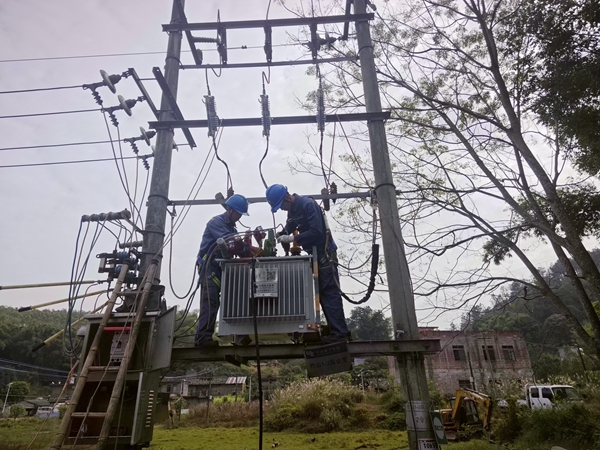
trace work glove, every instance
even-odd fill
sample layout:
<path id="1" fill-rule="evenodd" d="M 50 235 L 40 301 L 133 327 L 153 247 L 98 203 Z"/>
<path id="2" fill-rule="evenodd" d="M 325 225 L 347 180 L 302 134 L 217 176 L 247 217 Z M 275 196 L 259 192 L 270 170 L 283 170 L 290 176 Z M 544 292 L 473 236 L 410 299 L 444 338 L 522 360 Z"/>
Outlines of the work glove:
<path id="1" fill-rule="evenodd" d="M 288 244 L 294 242 L 294 236 L 292 235 L 282 235 L 277 238 L 277 242 L 283 244 Z"/>

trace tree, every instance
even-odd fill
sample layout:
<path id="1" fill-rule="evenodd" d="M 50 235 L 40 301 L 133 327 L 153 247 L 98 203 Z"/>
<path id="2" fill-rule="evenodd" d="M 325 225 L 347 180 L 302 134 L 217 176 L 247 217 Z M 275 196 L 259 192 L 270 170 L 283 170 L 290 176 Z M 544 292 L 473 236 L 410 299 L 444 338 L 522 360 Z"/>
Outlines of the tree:
<path id="1" fill-rule="evenodd" d="M 522 0 L 514 24 L 507 34 L 507 38 L 521 48 L 525 39 L 532 51 L 520 54 L 518 64 L 534 69 L 522 72 L 523 100 L 526 107 L 534 111 L 545 126 L 555 129 L 563 145 L 570 147 L 569 156 L 579 169 L 595 176 L 600 170 L 600 131 L 598 125 L 599 113 L 598 90 L 598 49 L 597 20 L 598 2 L 577 0 Z"/>
<path id="2" fill-rule="evenodd" d="M 30 392 L 31 388 L 30 384 L 25 381 L 16 381 L 11 383 L 9 395 L 9 399 L 14 403 L 17 403 L 25 399 Z"/>
<path id="3" fill-rule="evenodd" d="M 347 320 L 347 324 L 349 329 L 352 334 L 354 339 L 359 340 L 389 340 L 391 337 L 391 319 L 385 316 L 382 311 L 375 311 L 367 306 L 365 307 L 357 307 L 352 310 L 350 316 Z"/>
<path id="4" fill-rule="evenodd" d="M 600 319 L 592 304 L 600 300 L 600 272 L 583 240 L 600 236 L 597 218 L 588 207 L 600 204 L 600 192 L 587 176 L 569 169 L 568 160 L 574 146 L 564 138 L 564 129 L 545 122 L 535 100 L 545 92 L 534 93 L 533 75 L 550 62 L 550 54 L 542 51 L 524 35 L 518 36 L 522 2 L 499 0 L 415 0 L 407 2 L 388 1 L 372 29 L 383 101 L 392 114 L 387 130 L 409 260 L 423 269 L 414 282 L 415 295 L 427 299 L 437 314 L 475 304 L 506 284 L 519 283 L 532 295 L 544 297 L 564 317 L 582 345 L 600 353 Z M 355 92 L 361 75 L 354 63 L 344 63 L 333 73 L 326 74 L 328 101 L 338 111 L 363 107 L 363 97 Z M 580 318 L 536 265 L 529 246 L 547 246 L 560 261 L 585 319 Z M 354 166 L 355 176 L 339 175 L 340 180 L 353 188 L 374 187 L 366 153 L 355 149 L 343 159 Z M 337 216 L 348 231 L 370 233 L 370 223 L 359 200 Z M 514 276 L 500 266 L 515 257 L 531 278 Z M 353 43 L 341 43 L 332 52 L 354 55 Z M 591 333 L 584 327 L 589 322 Z"/>
<path id="5" fill-rule="evenodd" d="M 26 411 L 25 407 L 19 404 L 15 404 L 10 407 L 9 416 L 15 420 L 19 417 L 25 415 Z"/>

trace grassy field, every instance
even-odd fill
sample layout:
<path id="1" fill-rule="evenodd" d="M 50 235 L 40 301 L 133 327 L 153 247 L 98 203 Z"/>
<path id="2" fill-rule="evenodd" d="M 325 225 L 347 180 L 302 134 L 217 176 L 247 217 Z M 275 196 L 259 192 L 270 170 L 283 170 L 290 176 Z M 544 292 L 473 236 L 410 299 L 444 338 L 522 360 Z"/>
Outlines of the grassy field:
<path id="1" fill-rule="evenodd" d="M 408 449 L 406 433 L 379 430 L 359 432 L 341 432 L 311 435 L 299 433 L 263 433 L 263 449 L 272 448 L 273 444 L 278 443 L 277 448 L 283 450 L 334 450 L 375 449 L 397 450 Z M 155 450 L 211 450 L 215 449 L 224 450 L 257 450 L 259 446 L 259 434 L 258 429 L 246 428 L 180 428 L 171 430 L 156 428 L 151 448 Z"/>
<path id="2" fill-rule="evenodd" d="M 275 441 L 277 450 L 357 450 L 363 449 L 392 450 L 401 450 L 408 449 L 406 432 L 399 431 L 371 430 L 371 431 L 326 433 L 320 434 L 286 433 L 263 433 L 263 449 L 271 449 Z M 157 426 L 154 431 L 154 436 L 150 449 L 155 450 L 257 450 L 259 446 L 259 435 L 258 428 L 209 428 L 183 427 L 172 429 Z M 40 450 L 49 449 L 59 424 L 58 419 L 50 419 L 45 422 L 39 419 L 29 418 L 16 420 L 0 420 L 0 450 Z M 497 450 L 502 447 L 481 441 L 472 441 L 446 446 L 443 450 Z M 92 450 L 88 446 L 85 450 Z"/>

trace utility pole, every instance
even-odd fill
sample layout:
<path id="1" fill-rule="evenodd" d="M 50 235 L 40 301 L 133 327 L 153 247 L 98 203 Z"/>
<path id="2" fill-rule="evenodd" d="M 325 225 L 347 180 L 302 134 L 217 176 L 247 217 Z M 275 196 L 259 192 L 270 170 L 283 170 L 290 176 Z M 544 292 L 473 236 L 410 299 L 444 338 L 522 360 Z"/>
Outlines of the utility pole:
<path id="1" fill-rule="evenodd" d="M 383 243 L 393 325 L 396 339 L 419 339 L 412 287 L 400 224 L 395 189 L 383 120 L 372 119 L 368 123 L 369 138 L 376 185 L 375 192 L 380 212 L 381 230 Z M 397 358 L 403 395 L 406 402 L 406 412 L 409 446 L 410 450 L 417 450 L 425 446 L 420 444 L 436 445 L 429 415 L 430 401 L 423 355 L 419 353 L 404 353 Z M 356 21 L 356 30 L 366 109 L 367 113 L 376 113 L 382 111 L 373 50 L 368 21 Z M 366 13 L 366 0 L 354 0 L 354 14 Z"/>
<path id="2" fill-rule="evenodd" d="M 162 258 L 162 248 L 164 243 L 166 218 L 168 202 L 170 174 L 172 157 L 174 130 L 170 128 L 157 130 L 156 145 L 150 190 L 145 224 L 140 271 L 140 276 L 144 275 L 154 257 L 159 261 L 155 274 L 155 280 L 151 280 L 155 284 L 159 284 Z M 171 31 L 169 34 L 167 51 L 165 63 L 165 79 L 173 98 L 177 98 L 182 35 L 182 31 Z M 167 95 L 163 92 L 161 100 L 159 121 L 171 121 L 175 119 Z M 183 11 L 185 0 L 173 0 L 171 24 L 177 24 L 181 23 L 180 9 L 177 5 L 178 1 L 181 5 L 181 11 Z"/>

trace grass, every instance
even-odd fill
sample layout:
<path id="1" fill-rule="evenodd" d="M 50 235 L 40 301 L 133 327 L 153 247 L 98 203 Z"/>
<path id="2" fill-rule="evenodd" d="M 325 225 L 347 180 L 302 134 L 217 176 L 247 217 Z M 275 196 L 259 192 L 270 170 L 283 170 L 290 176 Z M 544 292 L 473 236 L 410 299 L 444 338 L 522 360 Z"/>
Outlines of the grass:
<path id="1" fill-rule="evenodd" d="M 263 449 L 272 448 L 273 442 L 277 442 L 280 449 L 285 450 L 350 450 L 369 449 L 392 450 L 401 450 L 408 449 L 408 445 L 406 432 L 399 432 L 378 430 L 376 431 L 343 432 L 316 434 L 310 434 L 287 432 L 264 432 L 263 437 Z M 155 428 L 153 441 L 150 450 L 257 450 L 259 446 L 259 435 L 258 428 L 197 428 L 179 428 L 175 429 Z"/>
<path id="2" fill-rule="evenodd" d="M 57 431 L 60 423 L 58 418 L 51 418 L 46 421 L 36 418 L 20 418 L 16 420 L 10 419 L 0 420 L 0 450 L 24 450 L 28 448 L 34 450 L 49 449 Z"/>

